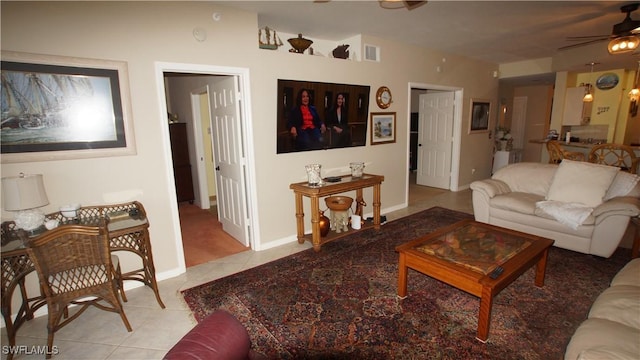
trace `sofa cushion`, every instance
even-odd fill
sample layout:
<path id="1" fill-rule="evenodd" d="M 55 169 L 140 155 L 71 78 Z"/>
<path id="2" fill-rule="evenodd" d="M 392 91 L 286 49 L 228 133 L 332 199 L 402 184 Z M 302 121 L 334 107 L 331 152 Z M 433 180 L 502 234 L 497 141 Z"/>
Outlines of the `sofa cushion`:
<path id="1" fill-rule="evenodd" d="M 535 214 L 538 215 L 542 214 L 546 217 L 550 216 L 557 221 L 574 229 L 576 229 L 581 225 L 585 224 L 590 217 L 590 224 L 594 224 L 595 218 L 592 216 L 593 208 L 587 206 L 579 203 L 568 203 L 550 200 L 551 201 L 540 201 L 536 203 L 536 209 Z"/>
<path id="2" fill-rule="evenodd" d="M 511 191 L 516 192 L 530 193 L 542 196 L 546 195 L 548 191 L 555 172 L 559 165 L 551 164 L 525 162 L 508 165 L 498 170 L 492 177 L 492 179 L 500 180 L 506 183 L 510 187 Z"/>
<path id="3" fill-rule="evenodd" d="M 611 286 L 625 285 L 629 285 L 640 286 L 640 258 L 635 258 L 625 265 L 616 275 L 611 282 Z"/>
<path id="4" fill-rule="evenodd" d="M 546 211 L 540 206 L 540 202 L 539 202 L 537 203 L 536 204 L 536 208 L 534 212 L 534 216 L 535 215 L 538 217 L 552 220 L 558 222 L 558 221 L 555 216 Z M 596 219 L 595 215 L 594 217 L 594 212 L 591 212 L 587 218 L 583 220 L 581 225 L 590 226 L 591 226 L 595 225 Z"/>
<path id="5" fill-rule="evenodd" d="M 638 197 L 640 193 L 640 186 L 639 184 L 640 176 L 623 171 L 618 171 L 611 185 L 607 191 L 603 200 L 606 201 L 612 198 L 622 196 L 631 196 Z"/>
<path id="6" fill-rule="evenodd" d="M 565 360 L 576 360 L 583 349 L 600 349 L 604 348 L 611 349 L 618 349 L 620 354 L 636 354 L 640 353 L 640 342 L 637 341 L 640 336 L 640 330 L 619 323 L 604 319 L 594 318 L 589 318 L 582 323 L 573 335 L 567 347 L 565 354 Z"/>
<path id="7" fill-rule="evenodd" d="M 554 176 L 546 198 L 548 200 L 581 203 L 591 207 L 595 207 L 601 204 L 606 193 L 617 173 L 620 169 L 616 167 L 577 161 L 573 161 L 564 159 L 560 164 Z"/>
<path id="8" fill-rule="evenodd" d="M 575 230 L 563 224 L 552 218 L 551 219 L 540 216 L 534 216 L 513 211 L 491 207 L 490 210 L 491 220 L 491 224 L 516 230 L 544 237 L 550 238 L 555 240 L 554 246 L 558 246 L 558 244 L 563 244 L 567 241 L 575 243 L 580 243 L 580 247 L 585 246 L 581 252 L 588 253 L 590 247 L 591 239 L 595 226 L 586 224 Z M 576 251 L 580 251 L 573 247 L 567 247 L 563 245 L 561 247 Z M 563 234 L 560 237 L 558 233 Z"/>
<path id="9" fill-rule="evenodd" d="M 533 215 L 535 211 L 537 202 L 543 199 L 543 196 L 527 193 L 517 192 L 513 192 L 503 195 L 498 195 L 491 199 L 491 207 L 518 212 L 519 213 Z"/>
<path id="10" fill-rule="evenodd" d="M 621 323 L 635 328 L 640 329 L 640 287 L 628 285 L 619 285 L 610 287 L 601 293 L 593 304 L 589 313 L 589 318 L 598 318 L 605 319 Z"/>

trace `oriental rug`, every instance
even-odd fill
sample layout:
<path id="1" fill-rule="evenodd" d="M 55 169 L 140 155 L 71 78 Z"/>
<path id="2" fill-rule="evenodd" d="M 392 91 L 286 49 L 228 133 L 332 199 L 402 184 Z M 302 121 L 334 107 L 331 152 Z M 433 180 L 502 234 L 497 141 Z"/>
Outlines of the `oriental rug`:
<path id="1" fill-rule="evenodd" d="M 479 298 L 409 269 L 407 299 L 397 298 L 398 255 L 395 251 L 396 246 L 429 233 L 438 228 L 472 216 L 459 212 L 437 207 L 384 224 L 380 230 L 370 229 L 360 231 L 324 245 L 319 253 L 310 249 L 255 268 L 183 291 L 184 297 L 198 322 L 217 309 L 223 309 L 232 313 L 245 325 L 250 335 L 253 349 L 272 359 L 562 359 L 566 346 L 575 330 L 586 317 L 592 302 L 630 258 L 630 251 L 620 248 L 609 260 L 553 247 L 550 251 L 544 288 L 534 286 L 535 266 L 495 297 L 488 343 L 481 343 L 475 339 L 479 306 Z"/>

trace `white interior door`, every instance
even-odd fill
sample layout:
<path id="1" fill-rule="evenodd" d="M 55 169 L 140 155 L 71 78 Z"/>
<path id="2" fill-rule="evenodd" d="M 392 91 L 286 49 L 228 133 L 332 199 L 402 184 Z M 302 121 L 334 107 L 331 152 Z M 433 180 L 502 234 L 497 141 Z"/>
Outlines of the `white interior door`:
<path id="1" fill-rule="evenodd" d="M 214 146 L 214 162 L 216 174 L 218 214 L 224 230 L 246 246 L 249 246 L 245 192 L 245 159 L 242 151 L 243 147 L 241 132 L 241 114 L 238 93 L 237 76 L 223 76 L 210 93 L 210 103 L 213 126 Z"/>
<path id="2" fill-rule="evenodd" d="M 196 164 L 196 174 L 198 178 L 194 190 L 196 194 L 196 198 L 195 203 L 202 209 L 208 210 L 211 206 L 209 198 L 208 178 L 209 168 L 213 168 L 212 160 L 208 163 L 209 158 L 207 154 L 211 153 L 210 145 L 211 141 L 205 141 L 207 136 L 210 136 L 208 131 L 204 131 L 210 127 L 209 98 L 209 88 L 207 86 L 191 91 L 191 100 L 193 121 L 195 152 Z"/>
<path id="3" fill-rule="evenodd" d="M 451 178 L 451 164 L 453 144 L 454 93 L 449 91 L 423 94 L 419 95 L 418 146 L 417 156 L 418 166 L 416 180 L 418 185 L 449 189 Z"/>

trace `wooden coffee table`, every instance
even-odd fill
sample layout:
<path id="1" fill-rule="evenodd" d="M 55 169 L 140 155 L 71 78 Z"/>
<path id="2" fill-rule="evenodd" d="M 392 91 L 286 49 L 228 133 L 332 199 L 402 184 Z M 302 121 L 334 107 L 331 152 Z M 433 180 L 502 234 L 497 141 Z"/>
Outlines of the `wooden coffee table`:
<path id="1" fill-rule="evenodd" d="M 477 339 L 485 343 L 488 338 L 493 298 L 536 263 L 535 286 L 543 287 L 548 250 L 554 244 L 553 240 L 470 220 L 464 220 L 450 226 L 442 228 L 426 236 L 398 246 L 399 260 L 398 296 L 404 299 L 407 295 L 407 275 L 410 268 L 462 290 L 480 298 L 480 306 L 477 331 Z M 503 269 L 499 276 L 492 278 L 491 274 L 498 266 Z"/>

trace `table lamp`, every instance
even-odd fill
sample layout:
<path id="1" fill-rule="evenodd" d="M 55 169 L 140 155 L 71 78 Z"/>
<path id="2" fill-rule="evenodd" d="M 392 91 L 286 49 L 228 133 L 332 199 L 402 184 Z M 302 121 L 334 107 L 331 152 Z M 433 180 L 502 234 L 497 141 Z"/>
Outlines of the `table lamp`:
<path id="1" fill-rule="evenodd" d="M 15 220 L 16 227 L 28 231 L 32 231 L 37 229 L 43 225 L 45 217 L 43 212 L 38 208 L 49 204 L 43 181 L 43 175 L 39 174 L 31 175 L 26 175 L 21 172 L 19 176 L 2 178 L 2 198 L 5 211 L 18 211 Z"/>

